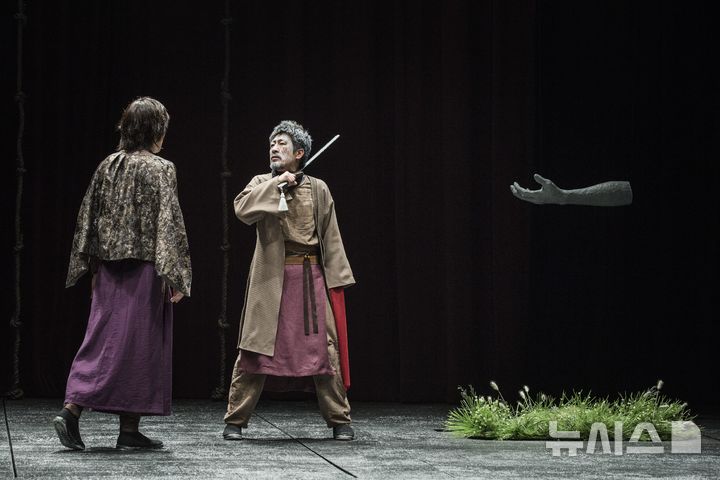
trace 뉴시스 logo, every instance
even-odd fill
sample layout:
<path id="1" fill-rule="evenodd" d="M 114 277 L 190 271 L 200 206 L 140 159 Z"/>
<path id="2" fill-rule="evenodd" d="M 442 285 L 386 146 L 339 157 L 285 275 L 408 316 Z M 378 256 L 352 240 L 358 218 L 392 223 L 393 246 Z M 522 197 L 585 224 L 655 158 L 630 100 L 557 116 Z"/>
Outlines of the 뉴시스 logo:
<path id="1" fill-rule="evenodd" d="M 613 448 L 611 448 L 606 425 L 600 422 L 592 423 L 587 444 L 586 453 L 590 454 L 595 453 L 598 437 L 600 437 L 601 453 L 618 455 L 629 454 L 660 454 L 665 453 L 665 449 L 654 425 L 647 422 L 639 423 L 635 428 L 623 453 L 623 422 L 614 422 L 614 431 Z M 701 454 L 701 433 L 699 428 L 693 421 L 672 421 L 670 453 L 677 454 Z M 550 437 L 559 440 L 546 441 L 546 448 L 552 449 L 552 456 L 561 456 L 563 450 L 567 450 L 568 456 L 576 456 L 578 450 L 583 449 L 584 444 L 580 437 L 580 431 L 557 431 L 557 421 L 550 421 L 549 426 Z M 647 432 L 651 440 L 650 445 L 640 445 L 640 438 L 643 432 Z"/>

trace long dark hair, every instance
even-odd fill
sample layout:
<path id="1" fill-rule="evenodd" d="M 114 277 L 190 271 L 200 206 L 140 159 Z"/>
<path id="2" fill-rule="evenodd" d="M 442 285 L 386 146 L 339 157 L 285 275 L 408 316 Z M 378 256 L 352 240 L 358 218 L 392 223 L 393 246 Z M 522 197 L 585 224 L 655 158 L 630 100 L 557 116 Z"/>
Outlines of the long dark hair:
<path id="1" fill-rule="evenodd" d="M 134 151 L 145 149 L 150 150 L 154 143 L 163 138 L 167 130 L 170 116 L 162 103 L 150 97 L 139 97 L 130 103 L 124 110 L 117 126 L 120 135 L 120 139 L 117 150 Z"/>

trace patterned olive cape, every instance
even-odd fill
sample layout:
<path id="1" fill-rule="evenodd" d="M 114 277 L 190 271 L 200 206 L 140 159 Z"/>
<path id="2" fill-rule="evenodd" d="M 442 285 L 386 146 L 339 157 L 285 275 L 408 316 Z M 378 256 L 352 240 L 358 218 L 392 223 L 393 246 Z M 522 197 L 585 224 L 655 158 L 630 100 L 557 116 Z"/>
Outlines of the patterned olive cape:
<path id="1" fill-rule="evenodd" d="M 153 262 L 157 272 L 170 286 L 186 295 L 190 295 L 192 274 L 188 243 L 183 217 L 178 200 L 175 164 L 158 156 L 144 152 L 128 153 L 121 151 L 110 155 L 97 167 L 81 205 L 77 220 L 66 283 L 67 287 L 74 285 L 80 277 L 91 269 L 92 262 L 128 259 L 136 259 Z"/>

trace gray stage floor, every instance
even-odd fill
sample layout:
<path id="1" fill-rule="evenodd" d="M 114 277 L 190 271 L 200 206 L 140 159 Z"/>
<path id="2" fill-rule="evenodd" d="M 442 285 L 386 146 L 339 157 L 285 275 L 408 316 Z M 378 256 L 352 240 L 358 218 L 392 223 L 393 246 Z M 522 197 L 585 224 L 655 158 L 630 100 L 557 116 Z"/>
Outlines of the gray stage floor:
<path id="1" fill-rule="evenodd" d="M 141 428 L 147 435 L 164 440 L 166 447 L 159 451 L 116 451 L 117 417 L 86 411 L 81 422 L 81 431 L 88 449 L 83 452 L 68 451 L 61 446 L 51 425 L 51 419 L 60 407 L 60 401 L 26 399 L 6 403 L 19 478 L 204 479 L 273 479 L 277 478 L 320 479 L 370 478 L 375 479 L 419 479 L 468 478 L 479 479 L 534 478 L 644 478 L 720 478 L 720 419 L 711 417 L 701 418 L 697 422 L 705 427 L 701 455 L 671 454 L 667 443 L 663 454 L 632 454 L 616 455 L 590 454 L 580 451 L 576 457 L 553 457 L 543 441 L 490 441 L 459 439 L 441 430 L 449 405 L 410 405 L 355 403 L 353 413 L 357 439 L 352 442 L 335 442 L 312 402 L 261 402 L 254 419 L 244 441 L 232 442 L 222 440 L 224 404 L 210 401 L 175 401 L 173 416 L 144 419 Z M 0 434 L 0 478 L 11 478 L 13 473 L 5 428 L 3 424 Z"/>

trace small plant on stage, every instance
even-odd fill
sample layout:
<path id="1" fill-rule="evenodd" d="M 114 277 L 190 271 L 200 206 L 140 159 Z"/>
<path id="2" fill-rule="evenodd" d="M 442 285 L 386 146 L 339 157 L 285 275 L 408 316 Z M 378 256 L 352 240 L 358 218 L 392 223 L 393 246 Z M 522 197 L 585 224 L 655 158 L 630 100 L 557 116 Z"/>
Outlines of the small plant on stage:
<path id="1" fill-rule="evenodd" d="M 574 392 L 566 396 L 564 392 L 558 400 L 541 392 L 533 396 L 526 385 L 518 391 L 519 399 L 513 406 L 506 401 L 496 383 L 490 381 L 490 387 L 497 392 L 497 397 L 478 395 L 471 385 L 467 389 L 460 386 L 461 406 L 450 411 L 446 424 L 447 430 L 459 437 L 485 439 L 540 440 L 549 439 L 549 426 L 551 421 L 557 421 L 558 430 L 579 431 L 582 438 L 588 438 L 592 424 L 599 422 L 606 425 L 610 438 L 614 438 L 614 422 L 622 422 L 624 439 L 629 439 L 638 423 L 648 422 L 653 424 L 662 440 L 670 440 L 673 421 L 688 421 L 694 418 L 686 403 L 670 399 L 660 393 L 663 383 L 660 379 L 656 385 L 645 391 L 624 395 L 619 395 L 617 399 L 597 398 L 588 393 Z M 640 440 L 650 440 L 645 431 Z"/>

